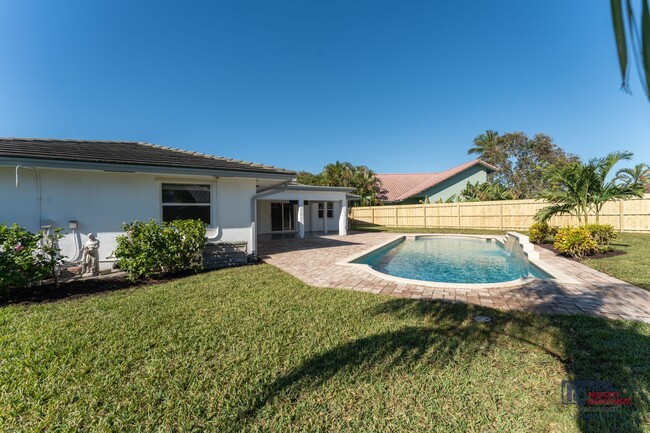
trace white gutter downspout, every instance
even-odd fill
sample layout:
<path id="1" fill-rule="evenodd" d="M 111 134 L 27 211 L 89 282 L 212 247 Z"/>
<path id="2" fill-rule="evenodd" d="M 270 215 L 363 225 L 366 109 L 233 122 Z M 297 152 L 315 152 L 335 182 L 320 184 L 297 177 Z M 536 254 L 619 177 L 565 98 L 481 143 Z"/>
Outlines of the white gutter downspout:
<path id="1" fill-rule="evenodd" d="M 42 225 L 42 215 L 41 184 L 40 173 L 38 169 L 34 167 L 27 166 L 17 165 L 15 169 L 15 184 L 16 188 L 19 188 L 19 168 L 31 169 L 35 171 L 37 176 L 37 191 L 38 213 L 38 224 L 40 229 Z"/>
<path id="2" fill-rule="evenodd" d="M 211 200 L 214 204 L 213 208 L 211 204 L 211 214 L 214 218 L 213 227 L 208 230 L 214 231 L 215 235 L 212 239 L 219 239 L 221 234 L 221 230 L 220 221 L 221 223 L 220 214 L 220 208 L 218 201 L 219 194 L 218 191 L 219 185 L 218 183 L 219 177 L 214 177 L 213 183 L 214 187 L 214 190 L 211 194 Z"/>
<path id="3" fill-rule="evenodd" d="M 279 185 L 271 187 L 260 192 L 254 195 L 251 199 L 251 232 L 252 236 L 251 241 L 251 254 L 256 257 L 257 254 L 257 235 L 256 212 L 256 201 L 260 198 L 277 193 L 283 191 L 287 189 L 288 185 L 292 180 L 283 183 Z"/>

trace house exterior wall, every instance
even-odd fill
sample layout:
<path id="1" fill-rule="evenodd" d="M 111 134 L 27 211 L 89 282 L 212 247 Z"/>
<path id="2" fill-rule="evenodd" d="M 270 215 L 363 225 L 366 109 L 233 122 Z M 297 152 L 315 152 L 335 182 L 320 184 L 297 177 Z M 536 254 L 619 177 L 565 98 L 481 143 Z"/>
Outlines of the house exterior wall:
<path id="1" fill-rule="evenodd" d="M 328 232 L 338 232 L 338 224 L 340 213 L 340 209 L 341 207 L 339 201 L 333 201 L 333 218 L 327 218 L 327 228 Z M 312 231 L 316 231 L 319 232 L 323 231 L 323 219 L 318 217 L 318 205 L 319 204 L 315 203 L 310 206 L 312 210 L 311 215 L 311 219 L 310 224 L 312 228 Z M 324 211 L 324 215 L 326 218 L 326 214 Z"/>
<path id="2" fill-rule="evenodd" d="M 220 178 L 217 182 L 217 205 L 216 207 L 218 227 L 218 232 L 208 230 L 208 237 L 212 239 L 227 241 L 245 241 L 248 245 L 249 253 L 251 253 L 252 235 L 251 204 L 253 197 L 256 193 L 256 184 L 255 179 L 243 178 Z"/>
<path id="3" fill-rule="evenodd" d="M 439 200 L 445 201 L 454 195 L 459 195 L 461 191 L 465 188 L 468 182 L 473 184 L 477 182 L 482 183 L 487 182 L 487 171 L 483 166 L 475 165 L 433 187 L 426 190 L 416 195 L 395 204 L 416 204 L 428 197 L 430 202 L 433 203 Z"/>
<path id="4" fill-rule="evenodd" d="M 154 219 L 160 221 L 162 212 L 161 201 L 161 183 L 166 182 L 198 182 L 211 184 L 211 226 L 208 231 L 208 238 L 227 241 L 246 241 L 250 245 L 252 238 L 250 204 L 256 188 L 255 179 L 241 178 L 222 178 L 217 180 L 208 176 L 191 177 L 185 176 L 157 176 L 153 174 L 121 173 L 84 170 L 43 169 L 39 169 L 41 190 L 41 223 L 63 228 L 66 235 L 60 242 L 62 253 L 72 260 L 79 257 L 78 246 L 84 244 L 88 233 L 96 233 L 100 243 L 99 255 L 103 268 L 110 267 L 113 261 L 112 254 L 116 246 L 115 238 L 122 233 L 121 226 L 123 222 Z M 37 178 L 34 169 L 19 168 L 19 188 L 16 188 L 15 166 L 0 166 L 0 223 L 16 223 L 34 232 L 40 229 L 37 193 Z M 76 242 L 68 226 L 69 220 L 77 220 L 79 225 Z"/>
<path id="5" fill-rule="evenodd" d="M 257 228 L 258 234 L 263 234 L 271 232 L 271 201 L 258 200 L 256 206 L 256 214 Z"/>

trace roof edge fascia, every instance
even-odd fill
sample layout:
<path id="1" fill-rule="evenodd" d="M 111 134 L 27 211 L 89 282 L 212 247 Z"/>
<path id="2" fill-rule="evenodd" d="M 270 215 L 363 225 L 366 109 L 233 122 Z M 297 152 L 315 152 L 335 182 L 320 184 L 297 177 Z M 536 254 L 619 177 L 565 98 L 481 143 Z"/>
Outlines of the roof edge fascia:
<path id="1" fill-rule="evenodd" d="M 288 173 L 259 172 L 252 170 L 230 170 L 199 168 L 174 167 L 130 164 L 100 163 L 77 161 L 55 160 L 19 157 L 5 157 L 0 157 L 0 166 L 13 166 L 20 165 L 41 168 L 100 171 L 118 173 L 166 174 L 196 175 L 224 177 L 263 178 L 268 179 L 285 179 L 290 180 L 294 178 L 296 174 Z"/>

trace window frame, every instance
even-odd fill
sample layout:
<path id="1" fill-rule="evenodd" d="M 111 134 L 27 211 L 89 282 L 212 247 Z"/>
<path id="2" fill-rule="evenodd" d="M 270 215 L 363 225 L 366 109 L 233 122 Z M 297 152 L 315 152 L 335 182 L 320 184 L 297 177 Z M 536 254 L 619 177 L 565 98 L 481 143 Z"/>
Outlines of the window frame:
<path id="1" fill-rule="evenodd" d="M 319 202 L 318 205 L 317 209 L 318 215 L 318 219 L 323 219 L 323 218 L 325 214 L 325 208 L 327 211 L 327 219 L 333 219 L 334 217 L 334 203 L 330 201 L 326 201 L 328 202 Z M 326 206 L 323 205 L 326 204 Z"/>
<path id="2" fill-rule="evenodd" d="M 216 187 L 215 182 L 204 179 L 198 179 L 192 180 L 186 179 L 182 180 L 170 179 L 158 180 L 159 188 L 159 219 L 161 223 L 164 222 L 164 206 L 207 207 L 209 210 L 209 222 L 207 225 L 210 229 L 216 225 L 214 208 L 215 202 L 215 195 Z M 194 185 L 207 186 L 209 190 L 208 199 L 209 197 L 209 203 L 164 203 L 163 198 L 163 191 L 164 185 Z"/>

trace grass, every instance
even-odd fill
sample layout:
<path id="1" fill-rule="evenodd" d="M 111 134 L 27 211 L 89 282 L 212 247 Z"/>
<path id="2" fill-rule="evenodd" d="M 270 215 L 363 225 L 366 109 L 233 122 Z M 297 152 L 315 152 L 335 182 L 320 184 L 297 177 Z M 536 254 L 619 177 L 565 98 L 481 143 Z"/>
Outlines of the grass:
<path id="1" fill-rule="evenodd" d="M 43 304 L 0 307 L 0 431 L 373 431 L 508 432 L 649 431 L 650 325 L 578 316 L 543 316 L 521 313 L 508 313 L 467 305 L 407 300 L 350 291 L 313 288 L 268 264 L 207 273 L 162 284 L 113 292 L 109 294 Z M 561 381 L 565 379 L 609 380 L 634 400 L 634 406 L 606 412 L 580 413 L 577 406 L 561 404 Z M 492 316 L 492 324 L 479 324 L 471 319 L 480 313 Z"/>
<path id="2" fill-rule="evenodd" d="M 597 259 L 587 259 L 583 260 L 584 264 L 600 271 L 648 290 L 650 290 L 650 234 L 621 233 L 617 239 L 611 243 L 611 247 L 615 250 L 623 251 L 627 254 L 622 255 Z"/>

